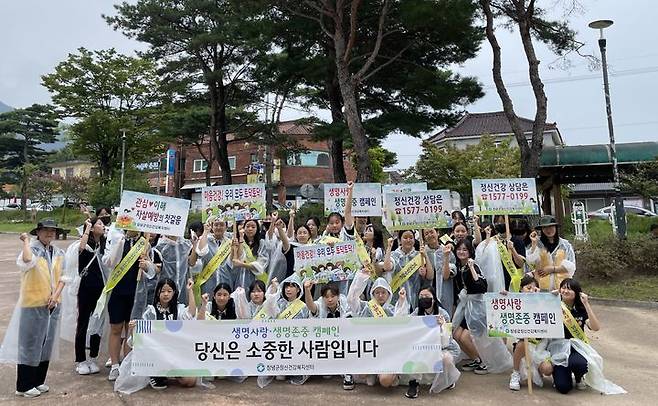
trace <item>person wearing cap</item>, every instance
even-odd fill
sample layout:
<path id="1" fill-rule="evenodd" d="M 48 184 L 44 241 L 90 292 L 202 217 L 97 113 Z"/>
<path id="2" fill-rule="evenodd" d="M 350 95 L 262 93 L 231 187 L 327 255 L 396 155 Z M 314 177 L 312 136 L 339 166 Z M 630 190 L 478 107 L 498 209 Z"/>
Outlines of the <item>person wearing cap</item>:
<path id="1" fill-rule="evenodd" d="M 21 272 L 21 284 L 19 298 L 15 308 L 0 351 L 0 362 L 17 363 L 16 396 L 35 397 L 50 390 L 45 382 L 51 356 L 58 343 L 58 326 L 60 318 L 60 296 L 67 278 L 62 271 L 64 267 L 64 251 L 50 244 L 61 229 L 53 219 L 43 219 L 30 233 L 38 238 L 31 240 L 27 232 L 20 235 L 23 247 L 17 258 L 16 262 Z"/>
<path id="2" fill-rule="evenodd" d="M 531 243 L 530 248 L 526 250 L 527 255 L 526 260 L 529 266 L 534 269 L 533 273 L 540 283 L 541 290 L 548 291 L 558 289 L 562 280 L 573 277 L 576 269 L 575 253 L 571 244 L 565 239 L 559 237 L 559 230 L 556 218 L 552 216 L 542 216 L 539 224 L 536 228 L 539 232 L 533 231 L 530 236 Z"/>

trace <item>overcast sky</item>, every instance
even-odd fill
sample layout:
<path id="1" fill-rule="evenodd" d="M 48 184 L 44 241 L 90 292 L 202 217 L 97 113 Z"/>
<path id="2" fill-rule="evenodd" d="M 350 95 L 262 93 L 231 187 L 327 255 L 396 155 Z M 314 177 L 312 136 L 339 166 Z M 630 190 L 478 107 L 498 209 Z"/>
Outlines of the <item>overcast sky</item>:
<path id="1" fill-rule="evenodd" d="M 113 13 L 112 0 L 69 0 L 63 1 L 36 0 L 0 1 L 0 101 L 17 108 L 50 101 L 49 93 L 40 85 L 40 76 L 53 70 L 54 66 L 80 47 L 91 49 L 115 48 L 121 52 L 129 54 L 146 46 L 113 31 L 100 16 Z M 572 27 L 579 33 L 578 38 L 585 43 L 584 52 L 599 55 L 597 42 L 598 32 L 587 28 L 587 22 L 596 19 L 612 19 L 616 23 L 605 31 L 608 42 L 608 58 L 610 63 L 612 108 L 617 142 L 658 141 L 658 104 L 655 99 L 658 94 L 658 30 L 655 25 L 658 20 L 658 8 L 655 0 L 581 0 L 585 12 L 571 17 Z M 545 47 L 537 45 L 548 101 L 548 122 L 557 122 L 565 142 L 570 145 L 608 143 L 601 72 L 589 70 L 584 59 L 572 58 L 573 67 L 568 70 L 550 68 L 549 64 L 556 59 Z M 534 118 L 534 101 L 527 77 L 527 67 L 518 35 L 498 29 L 503 55 L 503 75 L 515 104 L 517 115 Z M 500 101 L 492 85 L 490 47 L 485 40 L 478 57 L 457 68 L 461 74 L 476 76 L 483 85 L 486 95 L 474 104 L 464 107 L 470 112 L 502 111 Z M 419 140 L 400 135 L 393 135 L 384 143 L 387 148 L 398 153 L 399 161 L 398 168 L 405 168 L 414 163 L 420 153 Z M 292 109 L 285 113 L 286 119 L 304 116 L 303 112 Z M 537 2 L 542 5 L 553 5 L 557 0 L 545 0 Z M 329 117 L 325 112 L 316 112 L 322 117 Z M 556 9 L 552 13 L 558 15 L 563 11 Z"/>

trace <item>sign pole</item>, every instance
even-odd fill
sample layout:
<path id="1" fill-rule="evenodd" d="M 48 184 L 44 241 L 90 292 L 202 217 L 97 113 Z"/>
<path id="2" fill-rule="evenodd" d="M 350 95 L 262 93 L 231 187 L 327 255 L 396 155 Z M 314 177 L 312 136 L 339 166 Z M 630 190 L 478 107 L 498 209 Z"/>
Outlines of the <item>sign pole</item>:
<path id="1" fill-rule="evenodd" d="M 532 360 L 531 351 L 528 338 L 524 338 L 523 340 L 525 348 L 525 356 L 527 373 L 528 379 L 527 377 L 528 392 L 531 396 L 533 394 L 532 371 Z"/>

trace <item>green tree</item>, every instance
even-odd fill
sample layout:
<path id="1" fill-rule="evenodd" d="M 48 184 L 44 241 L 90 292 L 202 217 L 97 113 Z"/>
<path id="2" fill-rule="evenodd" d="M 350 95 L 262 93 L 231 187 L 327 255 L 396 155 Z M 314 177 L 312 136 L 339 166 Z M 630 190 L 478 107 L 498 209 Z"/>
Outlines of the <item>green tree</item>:
<path id="1" fill-rule="evenodd" d="M 333 55 L 325 54 L 333 63 L 340 92 L 345 122 L 351 136 L 353 149 L 357 157 L 358 181 L 369 181 L 372 176 L 368 148 L 377 144 L 376 140 L 395 130 L 412 135 L 418 135 L 443 122 L 454 119 L 452 109 L 473 100 L 482 94 L 474 80 L 453 75 L 448 68 L 449 64 L 460 63 L 475 55 L 482 35 L 475 25 L 476 8 L 473 0 L 449 0 L 402 1 L 384 0 L 364 2 L 360 0 L 342 1 L 302 1 L 277 1 L 282 13 L 292 16 L 301 16 L 314 22 L 329 41 L 328 46 L 319 41 L 319 48 L 333 50 Z"/>
<path id="2" fill-rule="evenodd" d="M 383 183 L 387 179 L 384 170 L 386 168 L 394 165 L 398 163 L 397 156 L 394 152 L 389 151 L 382 147 L 376 147 L 369 150 L 369 155 L 371 159 L 371 169 L 373 182 L 378 182 Z"/>
<path id="3" fill-rule="evenodd" d="M 120 177 L 115 177 L 107 183 L 101 182 L 100 178 L 94 178 L 89 182 L 88 193 L 89 203 L 96 208 L 101 207 L 109 207 L 118 206 L 120 202 L 120 197 L 119 193 L 120 187 Z M 152 193 L 152 189 L 148 182 L 147 178 L 140 172 L 131 166 L 126 166 L 126 170 L 124 180 L 124 190 L 148 193 Z"/>
<path id="4" fill-rule="evenodd" d="M 539 162 L 543 148 L 544 130 L 547 117 L 548 100 L 544 90 L 544 85 L 539 73 L 539 60 L 536 54 L 534 40 L 545 44 L 561 58 L 573 52 L 578 53 L 584 44 L 576 40 L 576 32 L 570 28 L 568 21 L 555 21 L 546 18 L 546 9 L 540 8 L 535 0 L 478 0 L 486 21 L 485 32 L 493 52 L 493 80 L 505 113 L 521 151 L 521 169 L 523 177 L 536 177 L 539 171 Z M 535 100 L 535 114 L 531 138 L 529 142 L 514 109 L 513 102 L 502 77 L 502 64 L 501 47 L 495 32 L 496 21 L 500 21 L 505 28 L 517 29 L 523 46 L 524 54 L 528 63 L 528 75 Z M 557 8 L 562 1 L 547 2 L 546 7 Z M 574 9 L 574 1 L 568 0 L 567 7 Z"/>
<path id="5" fill-rule="evenodd" d="M 261 98 L 258 88 L 250 79 L 255 56 L 265 47 L 269 47 L 269 36 L 261 35 L 263 20 L 252 15 L 248 2 L 235 0 L 138 0 L 134 5 L 126 2 L 116 6 L 117 16 L 103 16 L 108 23 L 128 36 L 147 43 L 151 47 L 144 53 L 158 62 L 166 91 L 172 98 L 185 100 L 203 98 L 207 100 L 209 108 L 209 137 L 213 156 L 220 168 L 224 185 L 232 183 L 230 164 L 228 158 L 228 133 L 237 131 L 248 121 L 253 120 L 255 116 L 241 114 L 249 104 Z"/>
<path id="6" fill-rule="evenodd" d="M 21 188 L 21 203 L 25 218 L 27 217 L 26 206 L 28 195 L 28 184 L 32 166 L 37 166 L 43 163 L 43 158 L 47 153 L 38 146 L 43 143 L 53 143 L 56 139 L 56 133 L 58 126 L 58 116 L 52 106 L 35 104 L 29 107 L 0 114 L 0 160 L 2 167 L 9 170 L 9 177 L 15 181 L 20 182 Z"/>
<path id="7" fill-rule="evenodd" d="M 478 144 L 468 146 L 462 150 L 449 146 L 440 148 L 428 142 L 423 143 L 423 151 L 417 163 L 406 175 L 412 180 L 419 180 L 427 182 L 429 190 L 448 189 L 459 193 L 463 201 L 472 203 L 471 179 L 512 178 L 520 177 L 520 152 L 518 148 L 510 146 L 508 142 L 501 142 L 497 147 L 492 137 L 483 136 Z"/>
<path id="8" fill-rule="evenodd" d="M 658 195 L 658 157 L 652 161 L 641 163 L 621 174 L 621 184 L 622 190 L 631 193 L 636 193 L 648 199 L 655 199 Z"/>
<path id="9" fill-rule="evenodd" d="M 34 171 L 28 176 L 27 189 L 29 194 L 33 202 L 38 202 L 42 204 L 51 204 L 54 194 L 59 191 L 58 182 L 51 174 L 43 171 Z"/>
<path id="10" fill-rule="evenodd" d="M 150 158 L 161 145 L 161 140 L 154 131 L 157 115 L 153 108 L 159 100 L 159 82 L 154 64 L 149 60 L 118 54 L 115 49 L 92 51 L 80 48 L 76 54 L 69 54 L 68 58 L 58 64 L 53 72 L 42 77 L 43 84 L 52 94 L 53 101 L 60 107 L 65 116 L 79 119 L 67 129 L 72 143 L 71 148 L 76 155 L 88 156 L 97 165 L 101 182 L 105 183 L 114 177 L 121 161 L 122 129 L 126 136 L 126 155 L 131 162 L 139 162 L 144 159 Z"/>
<path id="11" fill-rule="evenodd" d="M 62 223 L 66 223 L 66 213 L 68 209 L 68 203 L 71 202 L 80 203 L 86 200 L 88 188 L 88 179 L 77 176 L 69 176 L 65 177 L 57 176 L 52 176 L 57 185 L 58 193 L 61 194 L 64 200 L 64 204 L 62 212 Z"/>

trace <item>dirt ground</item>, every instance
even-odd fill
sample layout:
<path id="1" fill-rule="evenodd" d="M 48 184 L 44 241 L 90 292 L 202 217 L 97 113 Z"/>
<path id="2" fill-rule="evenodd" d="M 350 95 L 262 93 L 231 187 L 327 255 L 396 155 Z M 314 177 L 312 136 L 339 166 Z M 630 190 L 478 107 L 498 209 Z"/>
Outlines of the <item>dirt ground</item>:
<path id="1" fill-rule="evenodd" d="M 103 368 L 100 374 L 89 376 L 79 376 L 74 371 L 73 344 L 62 342 L 60 359 L 51 364 L 47 381 L 51 388 L 51 392 L 34 399 L 17 398 L 14 394 L 15 386 L 15 365 L 0 365 L 0 404 L 44 404 L 89 405 L 92 401 L 105 406 L 124 404 L 133 405 L 167 403 L 171 405 L 184 403 L 193 404 L 270 405 L 317 405 L 327 401 L 337 404 L 364 405 L 413 403 L 417 405 L 443 403 L 466 405 L 515 404 L 559 405 L 569 401 L 570 406 L 583 405 L 645 405 L 656 404 L 654 383 L 658 382 L 658 352 L 655 347 L 658 334 L 658 311 L 654 310 L 594 305 L 603 326 L 601 331 L 590 335 L 594 346 L 604 358 L 606 377 L 625 388 L 629 393 L 625 395 L 603 396 L 591 390 L 573 392 L 567 395 L 561 395 L 551 388 L 550 379 L 543 388 L 537 388 L 531 397 L 524 388 L 521 392 L 513 392 L 508 389 L 509 374 L 478 376 L 468 372 L 463 373 L 455 389 L 431 396 L 424 386 L 417 400 L 404 399 L 405 386 L 389 389 L 359 385 L 352 391 L 343 391 L 340 378 L 326 379 L 314 377 L 301 387 L 277 381 L 265 389 L 259 389 L 253 377 L 239 385 L 225 380 L 215 381 L 216 389 L 170 387 L 166 391 L 157 392 L 148 388 L 130 396 L 121 396 L 113 392 L 112 385 L 107 379 L 107 370 Z M 0 234 L 0 337 L 3 337 L 18 295 L 19 274 L 15 261 L 20 245 L 17 234 Z M 100 359 L 106 359 L 106 351 L 102 351 Z M 67 242 L 58 242 L 58 246 L 65 247 Z"/>

